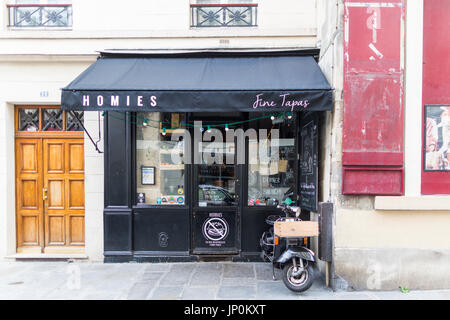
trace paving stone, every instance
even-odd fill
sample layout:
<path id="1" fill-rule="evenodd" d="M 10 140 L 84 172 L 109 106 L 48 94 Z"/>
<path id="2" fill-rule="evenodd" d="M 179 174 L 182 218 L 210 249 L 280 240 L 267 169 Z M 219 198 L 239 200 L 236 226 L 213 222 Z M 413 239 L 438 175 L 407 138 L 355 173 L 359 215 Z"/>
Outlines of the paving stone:
<path id="1" fill-rule="evenodd" d="M 190 273 L 194 269 L 198 266 L 197 265 L 192 263 L 172 263 L 170 267 L 169 272 L 179 272 Z"/>
<path id="2" fill-rule="evenodd" d="M 254 299 L 256 294 L 255 291 L 255 286 L 220 286 L 219 289 L 217 296 L 218 299 L 242 299 L 246 300 L 250 299 Z"/>
<path id="3" fill-rule="evenodd" d="M 80 299 L 87 300 L 117 300 L 120 295 L 120 293 L 114 292 L 110 292 L 100 291 L 98 292 L 88 292 Z"/>
<path id="4" fill-rule="evenodd" d="M 182 294 L 181 299 L 192 300 L 211 300 L 215 299 L 217 288 L 215 287 L 188 287 L 190 288 L 185 288 Z"/>
<path id="5" fill-rule="evenodd" d="M 257 282 L 255 278 L 223 278 L 222 281 L 221 285 L 226 286 L 247 286 L 251 285 L 252 286 L 256 285 L 256 281 Z"/>
<path id="6" fill-rule="evenodd" d="M 160 272 L 144 272 L 141 277 L 142 280 L 158 280 L 162 278 L 165 274 L 166 273 Z"/>
<path id="7" fill-rule="evenodd" d="M 211 262 L 205 262 L 203 263 L 198 263 L 196 266 L 196 270 L 206 272 L 210 271 L 211 272 L 219 272 L 223 271 L 223 263 Z"/>
<path id="8" fill-rule="evenodd" d="M 150 292 L 154 287 L 156 283 L 157 282 L 150 281 L 146 281 L 148 282 L 141 282 L 134 284 L 127 296 L 127 299 L 134 300 L 142 300 L 147 298 Z"/>
<path id="9" fill-rule="evenodd" d="M 171 264 L 167 263 L 152 263 L 150 264 L 146 264 L 145 267 L 145 273 L 154 272 L 167 272 L 170 270 Z"/>
<path id="10" fill-rule="evenodd" d="M 171 267 L 171 268 L 169 272 L 162 278 L 160 282 L 160 286 L 181 286 L 188 283 L 195 267 L 195 265 L 191 264 L 190 265 L 186 264 L 181 265 L 175 264 Z"/>
<path id="11" fill-rule="evenodd" d="M 255 276 L 254 267 L 253 269 L 253 264 L 247 263 L 248 264 L 238 263 L 235 263 L 231 264 L 225 264 L 224 267 L 224 278 L 254 278 Z"/>
<path id="12" fill-rule="evenodd" d="M 161 300 L 171 300 L 180 299 L 183 288 L 181 287 L 158 287 L 156 288 L 155 288 L 150 298 L 150 299 Z"/>
<path id="13" fill-rule="evenodd" d="M 301 299 L 300 294 L 295 293 L 291 291 L 286 287 L 282 281 L 272 281 L 268 282 L 258 282 L 256 289 L 256 299 L 267 300 L 274 300 Z"/>
<path id="14" fill-rule="evenodd" d="M 256 278 L 259 280 L 271 280 L 273 279 L 272 264 L 270 263 L 256 263 L 255 266 Z M 277 276 L 277 271 L 275 268 L 275 273 Z"/>
<path id="15" fill-rule="evenodd" d="M 87 293 L 82 290 L 72 290 L 65 288 L 59 288 L 55 290 L 53 290 L 44 296 L 43 299 L 48 300 L 76 300 L 84 298 L 82 297 Z"/>
<path id="16" fill-rule="evenodd" d="M 189 283 L 190 286 L 217 286 L 220 284 L 221 278 L 221 273 L 220 269 L 218 270 L 213 272 L 210 270 L 206 271 L 196 271 L 193 275 Z"/>

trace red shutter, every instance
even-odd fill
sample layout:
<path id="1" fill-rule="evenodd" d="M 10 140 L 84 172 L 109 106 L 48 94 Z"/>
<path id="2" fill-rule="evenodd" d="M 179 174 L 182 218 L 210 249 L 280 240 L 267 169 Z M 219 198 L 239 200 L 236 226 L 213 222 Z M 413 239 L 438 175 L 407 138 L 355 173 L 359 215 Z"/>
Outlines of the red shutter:
<path id="1" fill-rule="evenodd" d="M 424 5 L 424 40 L 423 63 L 423 105 L 436 105 L 438 111 L 442 105 L 450 105 L 450 61 L 449 57 L 450 47 L 450 0 L 425 0 Z M 422 177 L 421 190 L 422 194 L 450 194 L 450 171 L 424 171 L 424 159 L 422 159 Z M 438 142 L 438 148 L 446 147 L 443 145 L 442 136 L 446 134 L 441 127 L 438 134 L 441 138 Z M 438 124 L 446 121 L 443 118 L 439 117 L 435 123 Z M 426 125 L 425 118 L 423 124 Z M 423 144 L 423 149 L 425 152 L 425 147 Z M 447 126 L 449 121 L 447 117 Z"/>
<path id="2" fill-rule="evenodd" d="M 404 0 L 379 0 L 365 1 L 345 0 L 345 9 L 344 86 L 343 135 L 343 194 L 398 195 L 403 194 L 403 98 L 404 76 L 402 51 L 404 47 L 403 41 Z"/>

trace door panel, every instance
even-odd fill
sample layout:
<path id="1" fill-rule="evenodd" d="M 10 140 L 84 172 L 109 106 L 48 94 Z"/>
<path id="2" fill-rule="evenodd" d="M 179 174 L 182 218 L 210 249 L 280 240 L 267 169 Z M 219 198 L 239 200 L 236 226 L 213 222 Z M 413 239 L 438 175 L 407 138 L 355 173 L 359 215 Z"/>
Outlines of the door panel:
<path id="1" fill-rule="evenodd" d="M 236 164 L 236 142 L 227 142 L 199 143 L 198 147 L 200 164 L 194 164 L 194 191 L 192 233 L 192 245 L 194 254 L 237 254 L 239 250 L 239 241 L 238 224 L 240 212 L 240 182 L 241 172 Z M 222 131 L 223 137 L 226 131 Z"/>
<path id="2" fill-rule="evenodd" d="M 44 213 L 45 217 L 45 247 L 58 246 L 80 246 L 84 245 L 84 148 L 82 139 L 44 139 L 43 143 L 44 157 L 44 190 L 47 190 L 47 196 Z"/>
<path id="3" fill-rule="evenodd" d="M 41 170 L 42 162 L 41 163 L 42 144 L 41 139 L 17 139 L 15 144 L 16 152 L 16 220 L 17 242 L 17 247 L 41 247 L 43 244 L 43 227 L 42 214 L 43 210 L 42 195 L 42 174 Z"/>
<path id="4" fill-rule="evenodd" d="M 77 142 L 68 142 L 68 143 L 69 164 L 68 169 L 70 173 L 83 173 L 84 171 L 84 144 L 82 140 L 81 140 Z"/>

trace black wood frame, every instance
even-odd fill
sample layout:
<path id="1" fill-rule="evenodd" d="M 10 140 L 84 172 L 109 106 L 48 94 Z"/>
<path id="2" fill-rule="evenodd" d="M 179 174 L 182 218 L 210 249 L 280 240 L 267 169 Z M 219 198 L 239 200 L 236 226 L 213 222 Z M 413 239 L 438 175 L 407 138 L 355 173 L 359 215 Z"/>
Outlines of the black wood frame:
<path id="1" fill-rule="evenodd" d="M 112 114 L 106 111 L 104 126 L 105 134 L 104 179 L 105 183 L 104 210 L 104 250 L 105 262 L 130 261 L 188 261 L 197 260 L 198 256 L 193 251 L 193 243 L 192 232 L 194 202 L 198 196 L 193 193 L 195 184 L 194 165 L 185 163 L 185 204 L 181 206 L 147 205 L 137 204 L 136 193 L 136 126 L 134 122 L 135 114 L 127 113 L 122 114 L 122 119 L 118 119 L 117 113 Z M 248 191 L 246 187 L 248 183 L 248 145 L 246 141 L 246 164 L 236 166 L 236 173 L 239 180 L 240 203 L 236 217 L 236 243 L 237 251 L 233 256 L 233 261 L 259 261 L 259 237 L 266 228 L 265 218 L 276 211 L 275 207 L 247 206 Z M 297 113 L 294 135 L 295 139 L 295 150 L 298 155 L 298 130 L 301 113 Z M 163 232 L 169 238 L 167 247 L 160 247 L 158 239 Z M 295 194 L 298 194 L 299 169 L 295 177 Z M 192 121 L 194 116 L 190 113 L 185 113 L 185 121 Z M 249 123 L 244 123 L 241 127 L 245 130 L 249 128 Z M 298 168 L 298 156 L 297 156 L 294 167 Z M 309 219 L 309 214 L 305 213 L 304 218 Z M 202 210 L 207 208 L 195 208 Z"/>

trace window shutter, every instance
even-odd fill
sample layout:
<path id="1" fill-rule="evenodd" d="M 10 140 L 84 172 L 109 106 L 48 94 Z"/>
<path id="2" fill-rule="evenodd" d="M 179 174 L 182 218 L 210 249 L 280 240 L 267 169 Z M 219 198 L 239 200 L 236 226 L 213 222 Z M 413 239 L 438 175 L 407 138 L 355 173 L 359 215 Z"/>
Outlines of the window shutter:
<path id="1" fill-rule="evenodd" d="M 363 2 L 352 0 L 346 0 L 345 5 L 344 83 L 343 138 L 343 194 L 392 195 L 403 195 L 403 90 L 404 86 L 403 49 L 404 0 L 381 1 L 377 0 Z"/>

